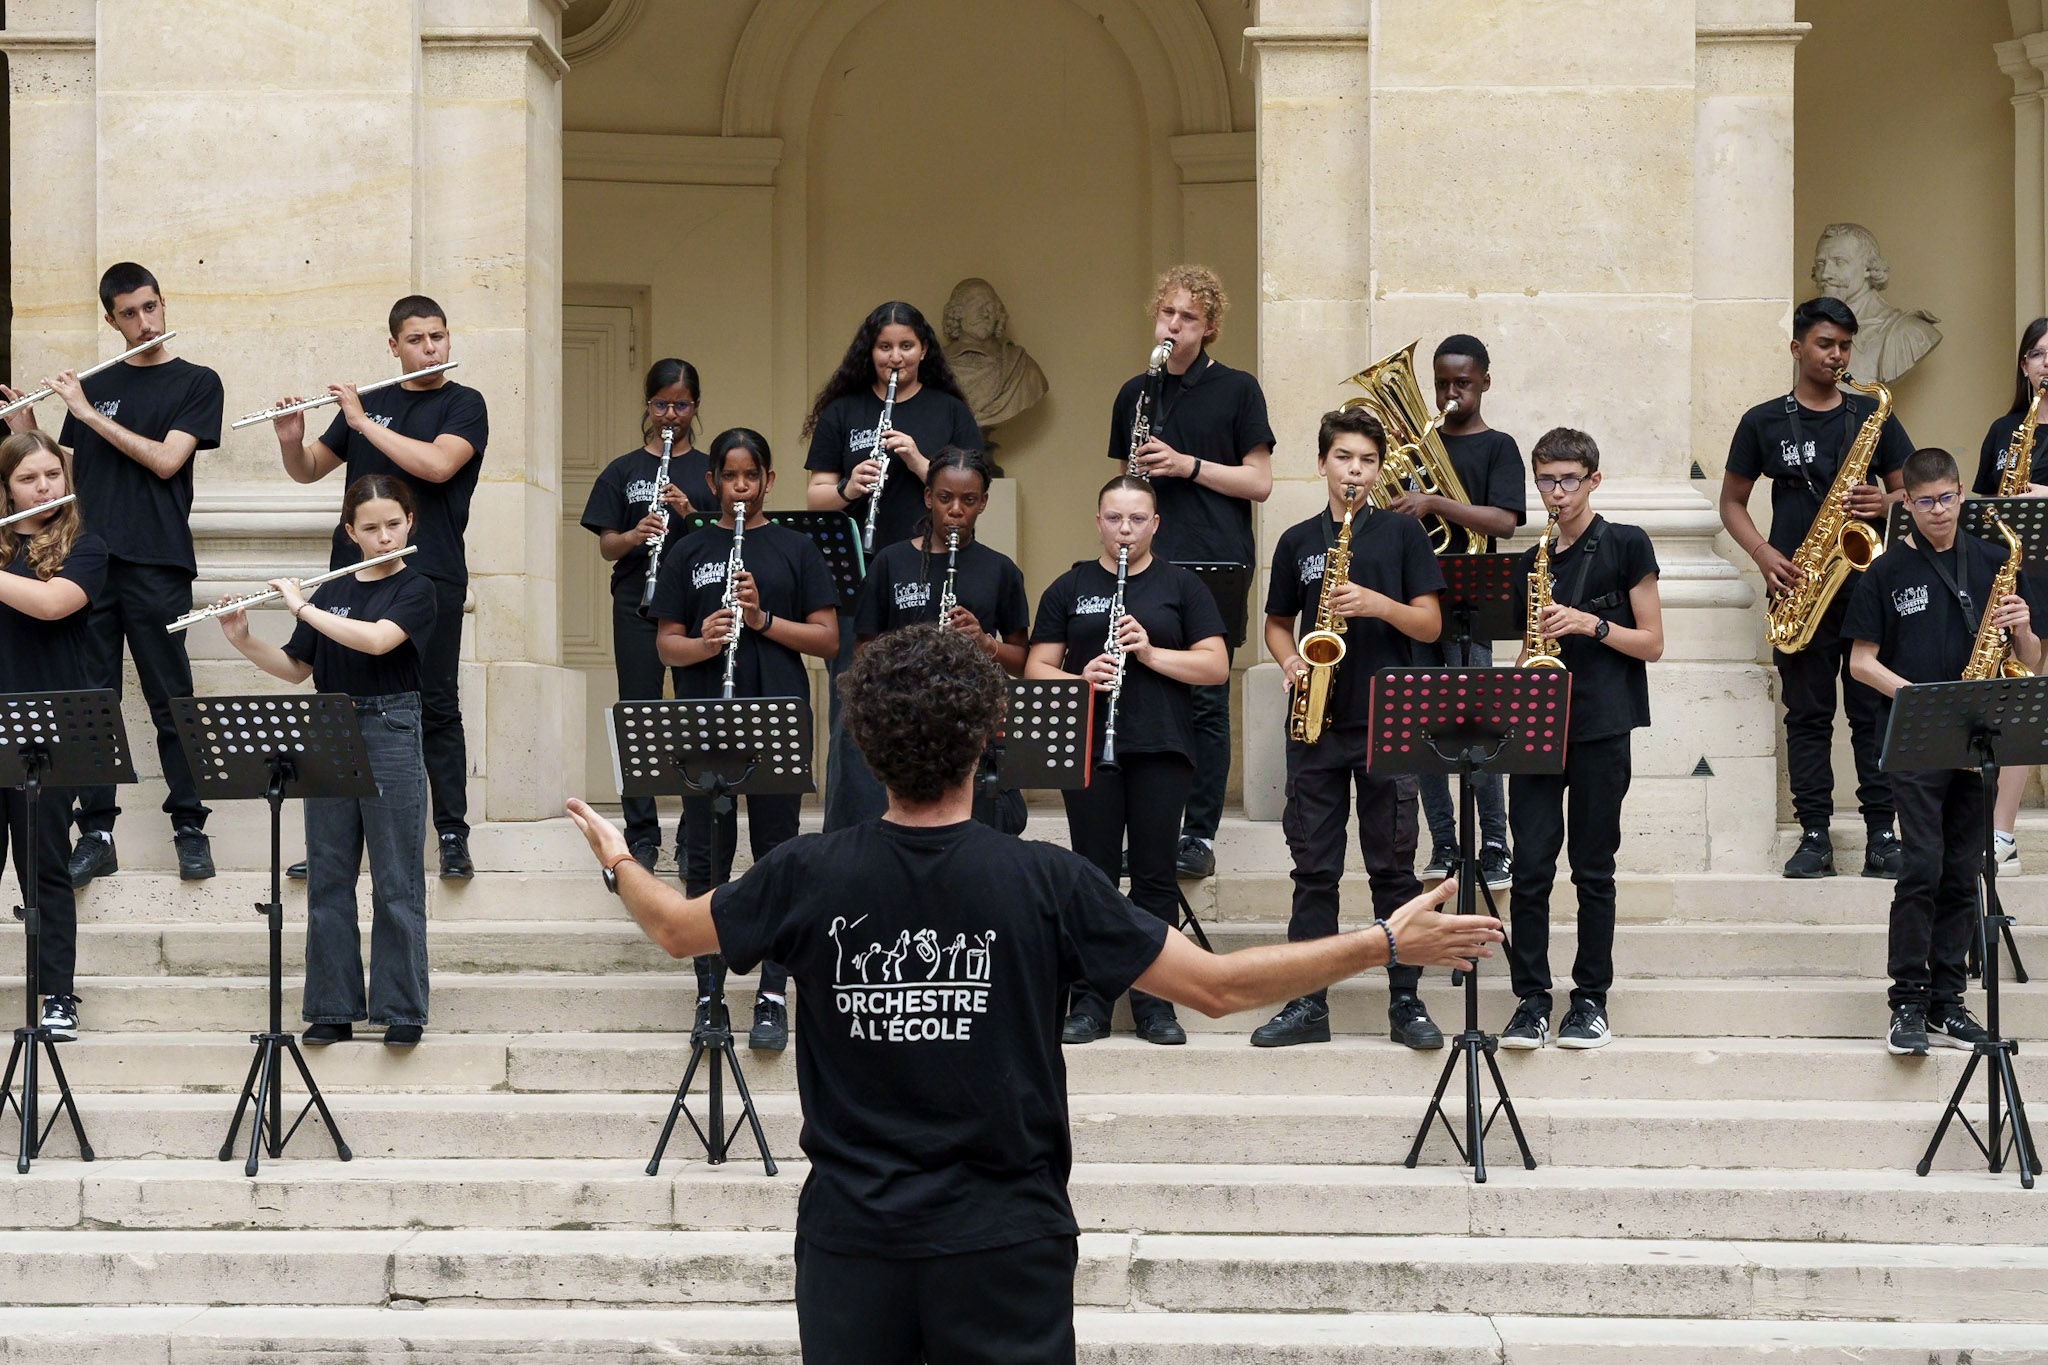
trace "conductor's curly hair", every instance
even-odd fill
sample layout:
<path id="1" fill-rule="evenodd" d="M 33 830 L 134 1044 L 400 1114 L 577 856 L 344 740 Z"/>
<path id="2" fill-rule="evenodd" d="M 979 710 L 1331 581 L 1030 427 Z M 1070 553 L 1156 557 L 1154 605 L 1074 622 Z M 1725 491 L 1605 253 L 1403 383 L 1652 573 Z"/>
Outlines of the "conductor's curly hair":
<path id="1" fill-rule="evenodd" d="M 970 775 L 996 732 L 1008 698 L 1003 672 L 983 651 L 956 630 L 923 623 L 880 635 L 867 643 L 840 680 L 845 730 L 877 777 L 895 795 L 913 802 L 931 802 Z"/>

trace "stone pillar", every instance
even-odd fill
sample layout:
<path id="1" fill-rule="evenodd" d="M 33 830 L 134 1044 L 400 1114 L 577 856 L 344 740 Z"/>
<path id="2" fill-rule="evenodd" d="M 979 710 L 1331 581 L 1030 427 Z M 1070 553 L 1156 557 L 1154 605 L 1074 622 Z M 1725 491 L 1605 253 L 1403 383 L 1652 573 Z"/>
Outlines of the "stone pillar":
<path id="1" fill-rule="evenodd" d="M 2034 6 L 2015 6 L 2015 13 L 2030 11 L 2015 27 L 2017 37 L 1994 48 L 2001 70 L 2013 81 L 2015 130 L 2015 322 L 2016 332 L 2048 310 L 2048 76 L 2048 32 L 2040 29 L 2042 16 Z"/>

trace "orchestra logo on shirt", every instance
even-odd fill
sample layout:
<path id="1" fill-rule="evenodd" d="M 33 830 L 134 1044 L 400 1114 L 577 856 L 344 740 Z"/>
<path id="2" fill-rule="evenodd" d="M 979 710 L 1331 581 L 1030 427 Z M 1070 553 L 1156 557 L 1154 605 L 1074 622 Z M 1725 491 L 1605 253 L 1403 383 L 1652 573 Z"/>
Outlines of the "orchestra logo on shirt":
<path id="1" fill-rule="evenodd" d="M 894 603 L 898 610 L 921 608 L 930 602 L 930 583 L 919 583 L 899 583 L 894 586 Z"/>
<path id="2" fill-rule="evenodd" d="M 692 569 L 691 578 L 693 589 L 699 589 L 715 583 L 722 583 L 726 577 L 727 559 L 721 558 L 698 564 Z"/>
<path id="3" fill-rule="evenodd" d="M 1304 584 L 1320 580 L 1324 574 L 1327 556 L 1325 552 L 1303 558 L 1299 561 L 1300 582 Z"/>
<path id="4" fill-rule="evenodd" d="M 656 482 L 650 478 L 630 481 L 625 488 L 625 501 L 629 503 L 646 502 L 652 507 L 656 499 Z"/>
<path id="5" fill-rule="evenodd" d="M 98 401 L 92 405 L 101 415 L 111 420 L 118 416 L 121 401 L 117 398 Z"/>
<path id="6" fill-rule="evenodd" d="M 345 619 L 351 616 L 352 608 L 346 605 L 323 608 L 329 615 Z"/>
<path id="7" fill-rule="evenodd" d="M 851 453 L 858 454 L 872 450 L 875 444 L 876 432 L 874 428 L 864 427 L 850 433 L 848 439 L 848 449 Z"/>
<path id="8" fill-rule="evenodd" d="M 389 428 L 392 424 L 393 419 L 391 415 L 365 412 L 366 417 L 370 420 L 385 428 Z"/>
<path id="9" fill-rule="evenodd" d="M 1817 451 L 1815 442 L 1811 439 L 1804 442 L 1803 449 L 1792 441 L 1780 441 L 1781 462 L 1789 469 L 1811 468 L 1817 461 Z"/>
<path id="10" fill-rule="evenodd" d="M 1113 598 L 1106 595 L 1093 595 L 1078 598 L 1072 613 L 1077 616 L 1085 616 L 1097 614 L 1107 614 L 1112 605 Z"/>
<path id="11" fill-rule="evenodd" d="M 870 935 L 857 932 L 869 916 L 849 921 L 836 915 L 827 931 L 835 943 L 834 1006 L 848 1020 L 849 1038 L 892 1043 L 970 1041 L 972 1016 L 989 1012 L 995 930 L 954 934 L 948 944 L 931 928 L 901 929 L 891 938 L 883 931 Z"/>
<path id="12" fill-rule="evenodd" d="M 1895 611 L 1901 617 L 1908 616 L 1922 612 L 1927 609 L 1929 602 L 1929 589 L 1925 584 L 1898 589 L 1892 595 L 1892 600 Z"/>

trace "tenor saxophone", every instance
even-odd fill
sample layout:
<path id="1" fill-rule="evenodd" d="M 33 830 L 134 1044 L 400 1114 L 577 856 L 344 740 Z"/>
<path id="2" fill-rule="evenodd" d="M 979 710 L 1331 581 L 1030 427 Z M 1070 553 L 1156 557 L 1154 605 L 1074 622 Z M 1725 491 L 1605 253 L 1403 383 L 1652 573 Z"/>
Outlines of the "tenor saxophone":
<path id="1" fill-rule="evenodd" d="M 1527 584 L 1526 613 L 1523 667 L 1563 668 L 1560 642 L 1541 633 L 1539 625 L 1543 611 L 1553 605 L 1554 580 L 1549 568 L 1551 547 L 1556 537 L 1559 515 L 1553 507 L 1539 543 Z"/>
<path id="2" fill-rule="evenodd" d="M 2003 598 L 2015 593 L 2022 559 L 2022 546 L 2017 537 L 2001 518 L 1992 517 L 1992 524 L 2007 544 L 2008 556 L 1995 576 L 1982 616 L 1969 661 L 1962 675 L 1962 681 L 1983 681 L 1998 678 L 2020 678 L 2034 675 L 2014 654 L 2009 631 L 1993 624 L 1994 614 Z"/>
<path id="3" fill-rule="evenodd" d="M 1850 516 L 1847 507 L 1848 490 L 1866 480 L 1883 425 L 1891 412 L 1891 394 L 1883 384 L 1856 382 L 1845 369 L 1837 373 L 1837 383 L 1877 397 L 1877 407 L 1863 423 L 1839 467 L 1819 512 L 1792 560 L 1803 575 L 1788 590 L 1773 597 L 1768 608 L 1766 638 L 1773 648 L 1784 653 L 1797 653 L 1811 642 L 1827 609 L 1851 571 L 1863 571 L 1885 547 L 1878 527 Z"/>
<path id="4" fill-rule="evenodd" d="M 1334 609 L 1334 596 L 1338 587 L 1349 580 L 1350 545 L 1353 527 L 1353 488 L 1344 487 L 1345 513 L 1335 544 L 1326 554 L 1315 629 L 1300 639 L 1297 649 L 1310 668 L 1295 688 L 1290 705 L 1289 731 L 1291 739 L 1311 745 L 1319 742 L 1329 725 L 1328 701 L 1335 673 L 1346 652 L 1346 619 Z"/>
<path id="5" fill-rule="evenodd" d="M 1997 497 L 2010 498 L 2024 495 L 2031 482 L 2032 452 L 2037 417 L 2048 386 L 2036 386 L 2024 416 L 2009 442 L 2001 471 Z"/>

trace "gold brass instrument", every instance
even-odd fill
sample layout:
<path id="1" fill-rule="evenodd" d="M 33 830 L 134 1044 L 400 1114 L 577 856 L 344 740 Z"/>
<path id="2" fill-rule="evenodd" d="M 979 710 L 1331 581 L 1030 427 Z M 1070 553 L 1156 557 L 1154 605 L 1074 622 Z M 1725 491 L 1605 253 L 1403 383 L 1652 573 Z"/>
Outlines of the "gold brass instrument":
<path id="1" fill-rule="evenodd" d="M 1811 642 L 1830 603 L 1852 571 L 1862 572 L 1884 549 L 1880 528 L 1850 516 L 1846 500 L 1850 489 L 1866 480 L 1881 431 L 1891 409 L 1891 392 L 1877 382 L 1866 384 L 1850 378 L 1846 368 L 1837 373 L 1837 382 L 1855 391 L 1876 395 L 1877 408 L 1866 418 L 1840 464 L 1822 506 L 1791 560 L 1804 575 L 1786 591 L 1773 597 L 1768 607 L 1766 637 L 1773 648 L 1784 653 L 1796 653 Z"/>
<path id="2" fill-rule="evenodd" d="M 2010 498 L 2024 495 L 2031 482 L 2032 451 L 2038 414 L 2048 386 L 2037 386 L 2025 414 L 2009 442 L 2000 476 L 1997 497 Z"/>
<path id="3" fill-rule="evenodd" d="M 1437 431 L 1456 409 L 1455 401 L 1434 417 L 1430 416 L 1412 366 L 1416 341 L 1344 381 L 1365 390 L 1365 396 L 1345 400 L 1343 409 L 1366 406 L 1386 427 L 1390 447 L 1383 458 L 1381 477 L 1367 493 L 1373 505 L 1384 508 L 1407 492 L 1429 493 L 1470 505 L 1472 500 L 1458 476 Z M 1435 553 L 1484 553 L 1488 547 L 1485 534 L 1433 515 L 1422 518 Z"/>
<path id="4" fill-rule="evenodd" d="M 1328 702 L 1335 671 L 1346 653 L 1347 620 L 1333 607 L 1336 589 L 1349 581 L 1354 490 L 1348 486 L 1343 490 L 1347 508 L 1335 543 L 1326 555 L 1315 628 L 1298 642 L 1298 650 L 1309 669 L 1295 688 L 1290 703 L 1289 731 L 1291 739 L 1310 744 L 1318 743 L 1329 726 Z"/>
<path id="5" fill-rule="evenodd" d="M 1172 342 L 1161 340 L 1148 355 L 1146 379 L 1139 391 L 1136 400 L 1127 455 L 1127 476 L 1142 477 L 1138 467 L 1138 452 L 1151 438 L 1153 410 L 1157 403 L 1163 368 L 1172 356 Z"/>
<path id="6" fill-rule="evenodd" d="M 169 623 L 165 628 L 169 633 L 182 631 L 200 622 L 233 612 L 280 599 L 283 594 L 272 588 L 242 597 L 229 597 L 211 606 L 198 609 Z M 310 599 L 311 590 L 327 582 L 379 565 L 409 556 L 419 550 L 417 545 L 409 545 L 398 550 L 370 558 L 299 581 L 301 593 Z"/>
<path id="7" fill-rule="evenodd" d="M 338 402 L 333 394 L 324 395 L 248 414 L 231 423 L 231 429 L 236 430 Z M 359 395 L 368 393 L 448 371 L 459 366 L 460 362 L 450 361 L 358 386 L 356 391 Z"/>
<path id="8" fill-rule="evenodd" d="M 133 357 L 146 353 L 177 335 L 176 330 L 170 330 L 104 361 L 78 372 L 76 377 L 83 381 Z M 48 386 L 24 394 L 20 397 L 0 407 L 0 418 L 52 396 L 56 391 Z"/>
<path id="9" fill-rule="evenodd" d="M 1553 605 L 1554 580 L 1549 568 L 1551 547 L 1556 538 L 1559 514 L 1553 507 L 1539 543 L 1528 580 L 1526 605 L 1527 619 L 1525 630 L 1523 667 L 1542 667 L 1563 668 L 1560 642 L 1541 633 L 1539 625 L 1543 611 Z"/>
<path id="10" fill-rule="evenodd" d="M 1993 517 L 1991 523 L 2008 545 L 2007 557 L 1995 576 L 1982 616 L 1969 661 L 1960 679 L 1964 681 L 1982 681 L 2000 678 L 2020 678 L 2034 675 L 2019 659 L 2013 651 L 2009 630 L 1993 625 L 1993 617 L 2002 599 L 2015 593 L 2022 556 L 2021 542 L 2003 520 Z"/>

